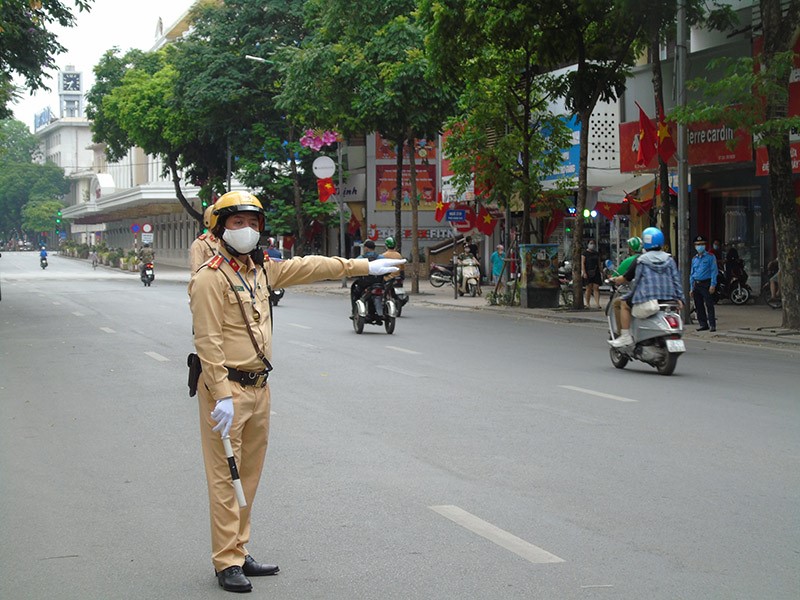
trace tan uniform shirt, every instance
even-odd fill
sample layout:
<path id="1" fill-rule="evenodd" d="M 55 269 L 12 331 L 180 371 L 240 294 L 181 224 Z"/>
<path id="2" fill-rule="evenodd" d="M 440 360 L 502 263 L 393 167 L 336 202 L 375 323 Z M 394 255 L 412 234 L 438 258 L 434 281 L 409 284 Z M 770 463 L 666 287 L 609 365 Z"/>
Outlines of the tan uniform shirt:
<path id="1" fill-rule="evenodd" d="M 192 275 L 208 260 L 216 253 L 218 243 L 216 238 L 211 233 L 206 233 L 199 236 L 192 243 L 189 250 L 190 260 L 190 266 Z"/>
<path id="2" fill-rule="evenodd" d="M 381 254 L 383 258 L 394 259 L 403 259 L 403 257 L 400 253 L 395 250 L 387 250 Z M 399 275 L 402 275 L 404 271 L 404 265 L 399 265 L 399 272 L 386 275 L 384 279 L 388 281 Z"/>
<path id="3" fill-rule="evenodd" d="M 365 275 L 369 272 L 368 260 L 349 260 L 338 257 L 307 256 L 279 262 L 265 261 L 264 268 L 255 266 L 249 257 L 243 262 L 230 256 L 223 248 L 219 248 L 218 254 L 197 272 L 189 285 L 190 304 L 192 312 L 196 351 L 201 361 L 205 381 L 215 400 L 232 395 L 226 367 L 252 372 L 264 371 L 264 365 L 258 357 L 244 323 L 236 295 L 240 297 L 255 338 L 265 356 L 271 360 L 271 331 L 268 284 L 274 289 L 322 280 Z M 227 274 L 236 291 L 232 290 L 228 281 L 219 270 Z"/>

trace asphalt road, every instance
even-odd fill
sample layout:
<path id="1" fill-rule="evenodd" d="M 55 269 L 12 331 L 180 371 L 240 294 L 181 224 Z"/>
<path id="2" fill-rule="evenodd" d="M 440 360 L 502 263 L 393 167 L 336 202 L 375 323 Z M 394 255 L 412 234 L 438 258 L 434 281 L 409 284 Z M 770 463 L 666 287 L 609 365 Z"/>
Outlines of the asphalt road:
<path id="1" fill-rule="evenodd" d="M 691 341 L 671 378 L 637 362 L 620 371 L 611 366 L 603 333 L 594 325 L 570 325 L 470 311 L 407 306 L 393 336 L 372 325 L 360 337 L 352 331 L 345 297 L 309 294 L 290 288 L 276 311 L 270 449 L 254 513 L 252 553 L 260 560 L 281 565 L 279 576 L 254 580 L 253 597 L 283 599 L 782 599 L 797 598 L 800 587 L 800 419 L 797 352 Z M 145 289 L 135 276 L 52 255 L 43 272 L 34 253 L 4 253 L 0 261 L 0 534 L 0 599 L 167 599 L 227 597 L 216 585 L 210 561 L 206 494 L 199 440 L 196 400 L 187 396 L 185 357 L 191 350 L 191 325 L 185 286 L 158 280 Z"/>

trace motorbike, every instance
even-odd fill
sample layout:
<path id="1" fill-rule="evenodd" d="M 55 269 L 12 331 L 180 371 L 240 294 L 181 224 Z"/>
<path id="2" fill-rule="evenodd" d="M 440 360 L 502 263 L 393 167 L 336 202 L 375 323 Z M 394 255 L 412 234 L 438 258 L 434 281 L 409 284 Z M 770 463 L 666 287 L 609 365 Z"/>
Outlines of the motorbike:
<path id="1" fill-rule="evenodd" d="M 735 264 L 731 272 L 730 282 L 723 270 L 719 270 L 718 275 L 717 286 L 712 296 L 715 303 L 719 302 L 719 300 L 728 299 L 734 304 L 739 305 L 743 305 L 748 302 L 753 291 L 747 282 L 749 276 L 744 269 L 744 263 L 740 258 Z"/>
<path id="2" fill-rule="evenodd" d="M 632 318 L 630 331 L 634 341 L 634 345 L 622 348 L 610 347 L 610 359 L 615 368 L 623 369 L 630 360 L 639 360 L 656 368 L 660 375 L 671 375 L 675 370 L 678 358 L 686 350 L 683 338 L 684 330 L 683 321 L 676 302 L 660 302 L 658 311 L 646 318 Z M 614 299 L 621 294 L 613 282 L 607 280 L 606 284 L 611 285 L 612 291 L 605 310 L 608 322 L 610 339 L 616 339 L 619 330 L 613 304 Z"/>
<path id="3" fill-rule="evenodd" d="M 568 307 L 574 305 L 574 300 L 573 279 L 571 262 L 566 260 L 561 262 L 558 268 L 558 274 L 560 293 L 561 304 Z"/>
<path id="4" fill-rule="evenodd" d="M 409 297 L 404 288 L 404 279 L 400 276 L 396 276 L 391 280 L 394 288 L 394 293 L 397 299 L 397 317 L 400 317 L 402 313 L 402 308 L 409 302 Z"/>
<path id="5" fill-rule="evenodd" d="M 43 256 L 44 257 L 40 257 L 40 266 L 43 270 L 47 268 L 48 264 L 47 258 Z"/>
<path id="6" fill-rule="evenodd" d="M 396 319 L 399 315 L 398 310 L 399 303 L 394 291 L 395 289 L 393 280 L 385 281 L 381 279 L 376 281 L 368 278 L 364 280 L 356 280 L 351 287 L 351 295 L 354 299 L 351 318 L 355 332 L 361 335 L 365 324 L 383 325 L 387 334 L 392 334 L 395 329 Z"/>
<path id="7" fill-rule="evenodd" d="M 154 279 L 154 267 L 152 261 L 145 264 L 140 273 L 140 278 L 143 283 L 144 287 L 149 287 Z"/>
<path id="8" fill-rule="evenodd" d="M 429 281 L 433 287 L 441 287 L 446 284 L 453 284 L 453 276 L 452 269 L 447 265 L 436 263 L 431 263 L 430 268 Z"/>
<path id="9" fill-rule="evenodd" d="M 457 272 L 459 288 L 459 295 L 463 295 L 467 293 L 472 297 L 482 294 L 480 283 L 480 272 L 478 260 L 471 254 L 463 254 L 459 256 L 457 264 Z"/>
<path id="10" fill-rule="evenodd" d="M 273 306 L 277 306 L 279 302 L 283 297 L 285 293 L 285 289 L 280 288 L 278 289 L 270 289 L 269 294 L 270 292 L 270 301 Z"/>

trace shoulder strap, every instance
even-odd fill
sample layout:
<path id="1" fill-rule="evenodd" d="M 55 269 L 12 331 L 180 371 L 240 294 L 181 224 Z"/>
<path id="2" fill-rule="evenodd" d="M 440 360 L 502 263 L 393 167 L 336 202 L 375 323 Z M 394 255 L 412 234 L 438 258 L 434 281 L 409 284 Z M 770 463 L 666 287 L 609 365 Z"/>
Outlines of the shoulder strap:
<path id="1" fill-rule="evenodd" d="M 228 282 L 238 302 L 243 319 L 252 343 L 258 357 L 264 364 L 267 371 L 271 371 L 273 368 L 259 347 L 251 328 L 248 320 L 245 311 L 242 301 L 235 289 L 233 283 L 230 278 L 223 269 L 219 269 L 219 272 L 223 274 Z M 270 314 L 270 319 L 273 317 Z M 271 303 L 270 305 L 270 312 L 271 310 Z"/>

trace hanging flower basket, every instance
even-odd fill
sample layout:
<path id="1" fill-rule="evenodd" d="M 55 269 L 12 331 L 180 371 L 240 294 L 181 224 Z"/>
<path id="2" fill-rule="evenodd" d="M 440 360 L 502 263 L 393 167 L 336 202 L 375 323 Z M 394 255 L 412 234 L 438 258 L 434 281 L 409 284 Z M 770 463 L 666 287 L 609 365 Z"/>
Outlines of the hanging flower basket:
<path id="1" fill-rule="evenodd" d="M 339 142 L 343 141 L 343 137 L 338 132 L 330 130 L 314 129 L 307 129 L 304 134 L 300 139 L 300 144 L 315 151 L 319 151 L 324 147 Z"/>

